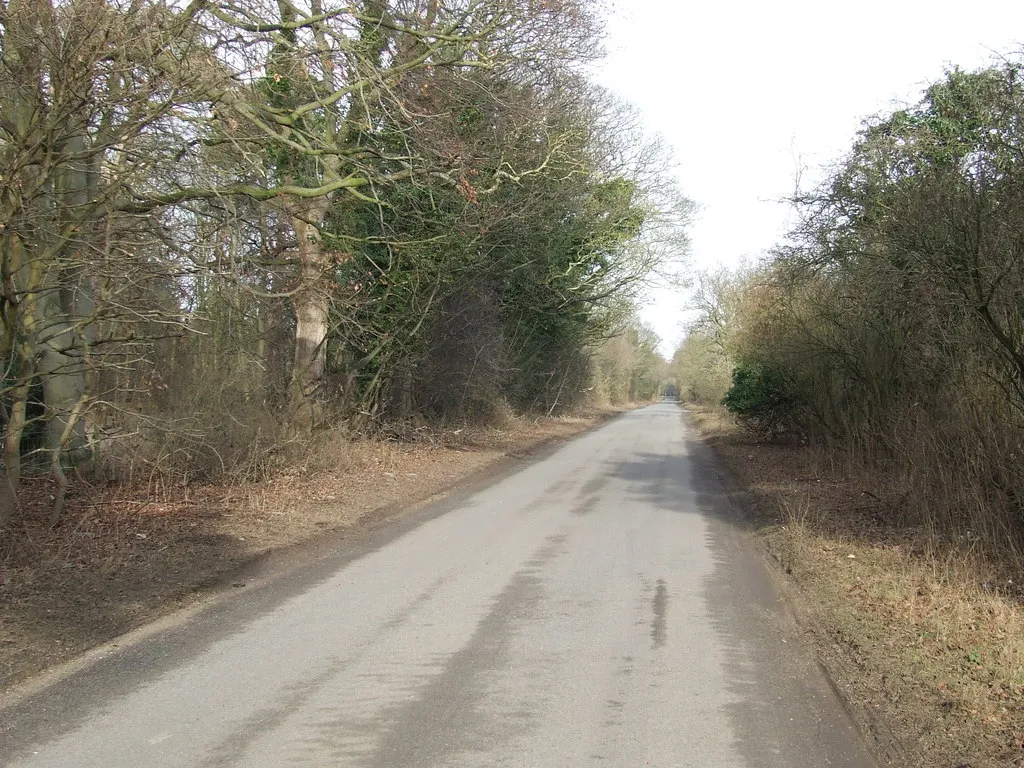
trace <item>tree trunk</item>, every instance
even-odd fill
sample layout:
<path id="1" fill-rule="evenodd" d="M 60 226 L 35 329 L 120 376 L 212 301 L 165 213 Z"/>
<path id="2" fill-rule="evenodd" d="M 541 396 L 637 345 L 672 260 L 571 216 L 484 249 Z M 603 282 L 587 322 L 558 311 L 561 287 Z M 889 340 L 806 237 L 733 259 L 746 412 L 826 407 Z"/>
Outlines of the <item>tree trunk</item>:
<path id="1" fill-rule="evenodd" d="M 319 421 L 318 395 L 322 386 L 326 365 L 326 346 L 329 324 L 329 295 L 322 281 L 330 265 L 330 257 L 325 253 L 319 240 L 319 226 L 325 214 L 327 205 L 326 199 L 310 201 L 303 211 L 291 213 L 291 220 L 298 241 L 299 287 L 291 299 L 296 320 L 294 357 L 289 393 L 291 424 L 300 431 L 309 433 Z"/>
<path id="2" fill-rule="evenodd" d="M 87 392 L 87 363 L 96 307 L 86 266 L 89 245 L 73 235 L 54 250 L 63 256 L 50 266 L 48 279 L 55 281 L 39 296 L 35 322 L 39 353 L 37 368 L 43 387 L 47 414 L 46 449 L 52 452 L 55 461 L 76 465 L 89 459 L 84 423 L 78 414 Z M 54 174 L 54 190 L 70 211 L 85 209 L 98 195 L 97 189 L 99 153 L 90 154 L 86 126 L 71 126 L 72 135 L 63 143 L 62 150 L 68 159 Z M 86 156 L 77 162 L 71 159 Z"/>
<path id="3" fill-rule="evenodd" d="M 88 449 L 83 421 L 71 415 L 86 393 L 86 379 L 81 348 L 82 341 L 74 330 L 66 327 L 62 332 L 40 345 L 37 372 L 42 383 L 47 416 L 45 448 L 50 452 L 64 455 L 66 464 L 77 464 L 87 458 Z"/>
<path id="4" fill-rule="evenodd" d="M 26 424 L 27 405 L 30 388 L 30 381 L 28 367 L 24 362 L 19 367 L 19 382 L 9 390 L 10 410 L 3 440 L 3 469 L 0 478 L 0 530 L 10 525 L 17 509 L 17 495 L 21 474 L 21 440 Z"/>
<path id="5" fill-rule="evenodd" d="M 58 449 L 53 452 L 51 458 L 51 475 L 56 483 L 49 522 L 51 528 L 57 525 L 60 521 L 68 487 L 68 482 L 63 465 L 63 451 Z M 82 424 L 81 416 L 88 402 L 87 396 L 83 393 L 73 407 L 67 417 L 63 433 L 60 437 L 58 445 L 62 447 L 70 444 L 72 435 Z"/>

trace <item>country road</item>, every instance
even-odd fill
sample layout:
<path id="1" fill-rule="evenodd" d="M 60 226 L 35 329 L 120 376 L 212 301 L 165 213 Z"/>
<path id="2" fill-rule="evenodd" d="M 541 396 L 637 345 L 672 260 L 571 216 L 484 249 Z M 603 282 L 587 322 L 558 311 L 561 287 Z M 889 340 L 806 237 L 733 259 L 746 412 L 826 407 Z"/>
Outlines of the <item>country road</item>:
<path id="1" fill-rule="evenodd" d="M 0 707 L 0 764 L 9 768 L 135 768 L 239 766 L 523 766 L 605 766 L 797 768 L 875 765 L 774 593 L 769 577 L 726 497 L 707 448 L 691 440 L 677 404 L 662 403 L 627 414 L 480 487 L 408 513 L 300 567 L 263 579 L 115 649 Z"/>

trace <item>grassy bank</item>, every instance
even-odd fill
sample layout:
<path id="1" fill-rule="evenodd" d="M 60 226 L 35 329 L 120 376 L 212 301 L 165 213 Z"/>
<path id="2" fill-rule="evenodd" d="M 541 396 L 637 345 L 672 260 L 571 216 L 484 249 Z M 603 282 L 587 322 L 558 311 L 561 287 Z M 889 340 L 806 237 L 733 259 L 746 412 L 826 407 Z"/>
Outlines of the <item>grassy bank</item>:
<path id="1" fill-rule="evenodd" d="M 900 507 L 907 503 L 904 493 L 881 471 L 846 466 L 828 453 L 799 445 L 759 441 L 736 426 L 728 416 L 714 409 L 692 408 L 691 420 L 751 499 L 751 521 L 768 555 L 784 571 L 791 599 L 827 668 L 849 695 L 852 710 L 890 764 L 904 768 L 1004 768 L 1024 765 L 1024 574 L 1020 564 L 986 554 L 970 529 L 952 536 L 907 523 Z"/>

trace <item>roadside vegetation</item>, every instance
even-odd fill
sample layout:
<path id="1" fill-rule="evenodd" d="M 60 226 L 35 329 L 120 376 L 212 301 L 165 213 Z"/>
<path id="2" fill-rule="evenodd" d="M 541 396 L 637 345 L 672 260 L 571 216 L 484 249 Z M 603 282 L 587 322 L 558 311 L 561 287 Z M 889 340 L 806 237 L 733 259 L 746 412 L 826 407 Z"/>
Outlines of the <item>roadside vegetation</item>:
<path id="1" fill-rule="evenodd" d="M 3 0 L 0 4 L 0 589 L 0 656 L 13 658 L 33 644 L 43 651 L 10 675 L 41 665 L 56 642 L 80 648 L 132 625 L 242 559 L 361 517 L 382 498 L 410 501 L 444 483 L 414 481 L 444 448 L 455 479 L 476 467 L 463 453 L 512 453 L 576 413 L 648 400 L 659 392 L 667 364 L 657 353 L 657 337 L 636 317 L 635 302 L 644 283 L 673 273 L 685 252 L 691 204 L 671 186 L 667 153 L 643 134 L 635 113 L 586 79 L 586 66 L 599 57 L 601 33 L 592 3 L 581 0 L 397 0 L 244 2 L 140 0 Z M 339 501 L 310 510 L 320 483 Z M 353 483 L 371 488 L 355 501 L 344 496 Z M 286 485 L 312 494 L 291 503 Z M 379 490 L 397 476 L 405 493 Z"/>
<path id="2" fill-rule="evenodd" d="M 919 104 L 867 120 L 854 145 L 819 187 L 796 196 L 799 223 L 787 241 L 758 263 L 731 273 L 706 274 L 697 290 L 698 319 L 674 358 L 673 371 L 684 399 L 696 405 L 738 478 L 761 502 L 760 522 L 771 550 L 800 587 L 814 615 L 824 654 L 847 685 L 895 765 L 1024 765 L 1024 572 L 1024 94 L 1020 86 L 1024 61 L 1009 59 L 979 72 L 950 71 L 926 89 Z"/>
<path id="3" fill-rule="evenodd" d="M 13 0 L 0 4 L 0 348 L 3 457 L 0 484 L 0 557 L 10 557 L 23 519 L 22 479 L 43 473 L 50 477 L 49 525 L 60 524 L 66 495 L 100 480 L 171 484 L 258 478 L 296 459 L 326 431 L 365 436 L 439 423 L 499 424 L 515 413 L 562 414 L 580 406 L 641 400 L 655 395 L 663 372 L 652 332 L 637 321 L 633 307 L 638 288 L 683 254 L 690 207 L 666 179 L 668 159 L 657 143 L 644 138 L 634 113 L 585 79 L 582 69 L 599 55 L 600 28 L 589 3 L 506 0 L 220 3 Z"/>

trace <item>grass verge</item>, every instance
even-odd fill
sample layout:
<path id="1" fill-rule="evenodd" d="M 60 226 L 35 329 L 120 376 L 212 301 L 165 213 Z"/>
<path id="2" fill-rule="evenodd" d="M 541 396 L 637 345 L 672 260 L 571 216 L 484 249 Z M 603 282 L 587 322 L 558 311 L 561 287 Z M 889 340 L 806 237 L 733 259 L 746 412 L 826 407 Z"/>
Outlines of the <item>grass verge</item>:
<path id="1" fill-rule="evenodd" d="M 884 472 L 841 468 L 826 454 L 804 446 L 758 442 L 715 409 L 690 408 L 692 422 L 751 499 L 751 522 L 768 555 L 786 575 L 787 591 L 825 666 L 850 698 L 849 705 L 888 764 L 902 768 L 1005 768 L 1024 765 L 1024 572 L 1020 563 L 995 562 L 983 552 L 969 530 L 950 537 L 907 521 L 900 508 L 905 499 Z"/>

